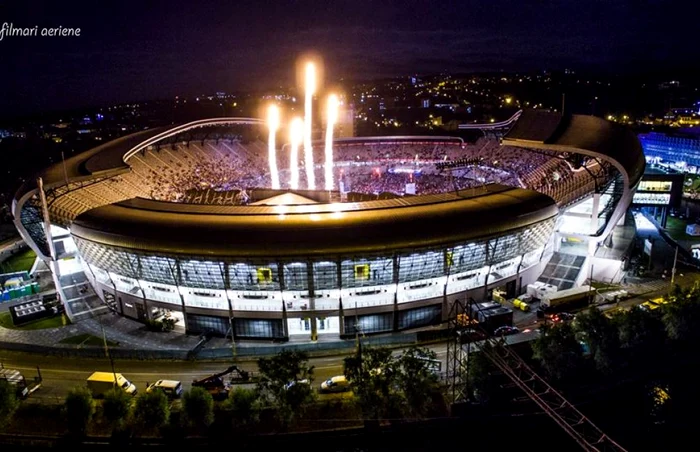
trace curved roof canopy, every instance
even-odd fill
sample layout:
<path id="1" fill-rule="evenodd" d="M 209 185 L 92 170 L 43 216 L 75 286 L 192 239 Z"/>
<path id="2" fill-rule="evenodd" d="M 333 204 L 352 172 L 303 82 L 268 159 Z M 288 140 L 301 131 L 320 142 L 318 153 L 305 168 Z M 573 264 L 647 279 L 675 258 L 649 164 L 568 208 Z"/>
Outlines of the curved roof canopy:
<path id="1" fill-rule="evenodd" d="M 504 145 L 577 153 L 611 161 L 624 177 L 628 187 L 636 186 L 643 175 L 646 164 L 641 144 L 635 135 L 628 128 L 594 116 L 568 115 L 536 110 L 526 110 L 502 140 Z"/>
<path id="2" fill-rule="evenodd" d="M 314 205 L 313 210 L 300 206 L 259 206 L 231 207 L 182 205 L 138 199 L 96 208 L 77 217 L 70 230 L 77 236 L 116 246 L 203 255 L 212 254 L 251 255 L 273 251 L 290 255 L 369 251 L 437 245 L 497 234 L 551 217 L 557 213 L 557 206 L 547 196 L 520 189 L 491 186 L 489 191 L 476 196 L 450 194 L 341 205 Z M 522 113 L 504 139 L 502 144 L 585 154 L 611 161 L 625 179 L 625 198 L 628 202 L 644 171 L 644 157 L 639 142 L 630 131 L 602 119 L 585 116 L 562 116 L 558 114 L 529 110 Z M 111 177 L 128 170 L 127 157 L 165 139 L 176 139 L 194 129 L 225 124 L 264 124 L 261 120 L 253 118 L 213 118 L 176 126 L 145 130 L 107 143 L 51 167 L 40 174 L 46 189 L 61 187 L 66 184 Z M 22 215 L 24 207 L 38 193 L 34 180 L 30 180 L 19 190 L 13 203 L 13 212 L 18 231 L 41 257 L 48 256 L 38 244 L 42 238 L 38 228 L 26 229 L 36 215 Z M 629 203 L 621 202 L 614 217 L 618 218 Z M 291 209 L 281 216 L 279 209 Z M 236 209 L 263 209 L 256 212 Z"/>
<path id="3" fill-rule="evenodd" d="M 445 245 L 504 233 L 555 217 L 559 211 L 551 198 L 533 191 L 490 184 L 483 189 L 466 190 L 456 193 L 345 204 L 316 204 L 289 206 L 195 206 L 139 199 L 93 209 L 78 216 L 70 228 L 74 236 L 107 245 L 146 251 L 204 256 L 267 257 L 290 257 L 384 252 Z"/>

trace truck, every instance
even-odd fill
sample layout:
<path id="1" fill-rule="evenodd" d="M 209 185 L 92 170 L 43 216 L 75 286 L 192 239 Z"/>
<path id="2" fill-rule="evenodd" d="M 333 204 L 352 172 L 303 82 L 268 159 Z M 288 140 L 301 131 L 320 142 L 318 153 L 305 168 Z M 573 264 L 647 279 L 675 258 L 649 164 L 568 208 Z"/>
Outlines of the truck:
<path id="1" fill-rule="evenodd" d="M 29 388 L 25 378 L 19 370 L 4 368 L 0 363 L 0 380 L 6 380 L 10 385 L 15 387 L 17 397 L 21 399 L 27 398 L 29 394 Z"/>
<path id="2" fill-rule="evenodd" d="M 595 302 L 597 295 L 596 291 L 589 285 L 584 285 L 580 287 L 562 290 L 544 295 L 540 303 L 540 307 L 538 311 L 538 316 L 544 316 L 545 313 L 555 313 L 567 310 L 581 308 L 585 307 Z"/>
<path id="3" fill-rule="evenodd" d="M 242 369 L 233 365 L 223 371 L 198 380 L 193 380 L 192 387 L 202 387 L 210 393 L 215 400 L 226 400 L 233 384 L 248 383 L 254 383 L 256 378 L 253 373 Z"/>
<path id="4" fill-rule="evenodd" d="M 486 331 L 491 334 L 498 328 L 502 326 L 512 326 L 513 322 L 513 309 L 501 306 L 499 307 L 490 309 L 479 312 L 477 317 L 480 325 Z"/>
<path id="5" fill-rule="evenodd" d="M 137 387 L 122 375 L 123 374 L 112 372 L 102 372 L 98 371 L 93 373 L 87 380 L 87 386 L 94 398 L 100 398 L 104 397 L 106 393 L 116 387 L 120 388 L 128 394 L 134 396 L 137 394 Z"/>
<path id="6" fill-rule="evenodd" d="M 484 312 L 488 310 L 495 309 L 502 307 L 501 304 L 494 301 L 487 301 L 489 302 L 473 303 L 470 304 L 471 316 L 472 319 L 478 320 L 479 317 L 479 313 Z"/>

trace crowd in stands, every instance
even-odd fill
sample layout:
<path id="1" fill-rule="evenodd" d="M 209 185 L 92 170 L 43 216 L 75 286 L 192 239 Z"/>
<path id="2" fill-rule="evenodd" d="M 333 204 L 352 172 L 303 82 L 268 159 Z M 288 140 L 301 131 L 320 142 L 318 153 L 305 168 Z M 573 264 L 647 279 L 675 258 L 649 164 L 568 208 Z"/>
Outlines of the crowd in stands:
<path id="1" fill-rule="evenodd" d="M 337 144 L 334 149 L 334 189 L 370 194 L 391 193 L 401 196 L 408 194 L 432 194 L 493 183 L 532 189 L 549 195 L 561 205 L 567 205 L 594 189 L 596 185 L 592 175 L 604 169 L 596 159 L 577 160 L 549 151 L 530 150 L 500 145 L 499 140 L 483 138 L 469 145 L 458 142 L 428 142 L 353 141 Z M 217 204 L 230 202 L 212 193 L 271 187 L 267 143 L 257 140 L 226 139 L 222 140 L 193 141 L 152 147 L 132 156 L 128 161 L 131 171 L 92 185 L 71 190 L 51 204 L 52 213 L 67 222 L 80 213 L 95 207 L 139 196 L 170 202 L 190 202 L 194 199 L 215 199 Z M 290 188 L 289 149 L 285 146 L 277 150 L 277 163 L 281 188 Z M 320 145 L 314 149 L 316 189 L 324 189 L 324 149 Z M 299 163 L 299 189 L 307 189 L 303 152 L 300 148 Z M 197 192 L 207 192 L 207 196 L 200 196 Z"/>
<path id="2" fill-rule="evenodd" d="M 336 188 L 363 193 L 432 194 L 491 183 L 522 187 L 542 192 L 554 197 L 567 195 L 560 188 L 569 186 L 574 178 L 587 188 L 589 174 L 577 174 L 570 161 L 553 152 L 528 150 L 500 145 L 497 140 L 483 138 L 472 144 L 461 144 L 457 142 L 394 143 L 390 142 L 351 142 L 338 145 L 334 148 Z M 205 141 L 147 150 L 144 154 L 135 156 L 129 161 L 134 171 L 150 181 L 150 197 L 160 200 L 179 202 L 187 201 L 195 190 L 227 191 L 270 186 L 267 144 L 257 140 L 244 144 L 239 141 Z M 288 148 L 278 150 L 278 164 L 281 187 L 288 188 L 290 179 Z M 324 187 L 323 149 L 316 147 L 314 151 L 314 159 L 317 165 L 314 172 L 318 188 Z M 299 176 L 299 188 L 306 189 L 306 172 L 304 167 L 303 150 L 300 149 Z M 583 164 L 596 165 L 596 161 L 587 161 Z"/>

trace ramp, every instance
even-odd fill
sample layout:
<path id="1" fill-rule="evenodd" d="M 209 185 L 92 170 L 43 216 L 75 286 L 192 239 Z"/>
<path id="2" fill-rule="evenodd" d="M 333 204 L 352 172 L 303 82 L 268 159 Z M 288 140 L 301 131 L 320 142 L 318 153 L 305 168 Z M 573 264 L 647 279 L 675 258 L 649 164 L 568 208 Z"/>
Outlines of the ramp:
<path id="1" fill-rule="evenodd" d="M 565 290 L 574 287 L 579 276 L 582 270 L 586 260 L 585 256 L 567 254 L 555 252 L 549 262 L 546 266 L 544 272 L 537 280 L 555 286 L 560 290 Z"/>

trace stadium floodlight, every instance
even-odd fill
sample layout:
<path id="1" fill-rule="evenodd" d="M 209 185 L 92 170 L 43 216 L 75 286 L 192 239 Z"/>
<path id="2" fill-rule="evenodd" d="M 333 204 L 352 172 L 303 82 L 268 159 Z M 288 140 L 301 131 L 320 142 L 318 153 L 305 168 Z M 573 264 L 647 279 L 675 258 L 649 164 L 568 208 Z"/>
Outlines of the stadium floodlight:
<path id="1" fill-rule="evenodd" d="M 299 155 L 299 148 L 303 139 L 304 127 L 304 121 L 300 118 L 297 117 L 292 119 L 290 126 L 290 140 L 291 144 L 290 155 L 290 189 L 298 189 L 299 181 L 299 169 L 298 165 Z"/>
<path id="2" fill-rule="evenodd" d="M 316 69 L 314 63 L 310 62 L 305 65 L 305 101 L 304 126 L 303 143 L 305 159 L 305 164 L 307 180 L 307 188 L 311 190 L 315 190 L 315 181 L 312 142 L 312 101 L 316 88 Z"/>
<path id="3" fill-rule="evenodd" d="M 333 178 L 333 130 L 338 118 L 338 107 L 339 103 L 338 98 L 334 93 L 328 96 L 327 105 L 327 127 L 325 139 L 325 172 L 324 177 L 326 190 L 333 190 L 334 183 Z"/>
<path id="4" fill-rule="evenodd" d="M 280 114 L 278 106 L 273 104 L 268 107 L 267 123 L 269 131 L 268 144 L 268 155 L 271 183 L 271 189 L 280 189 L 279 172 L 278 174 L 276 151 L 276 142 L 275 140 L 277 131 L 280 125 Z"/>

